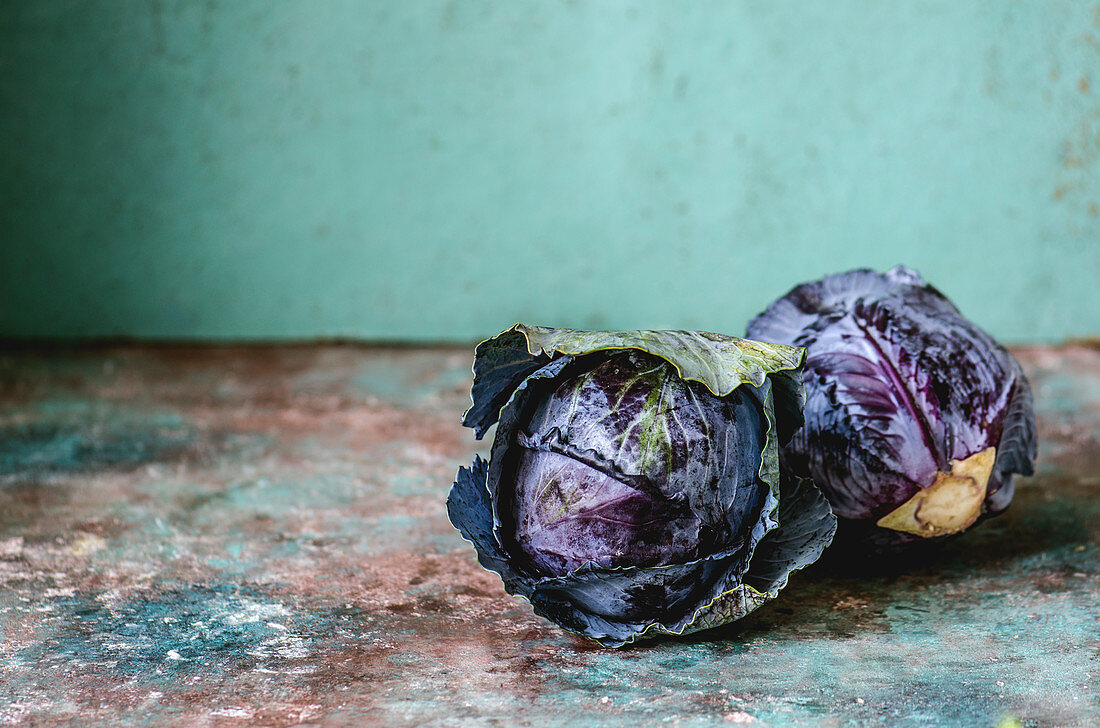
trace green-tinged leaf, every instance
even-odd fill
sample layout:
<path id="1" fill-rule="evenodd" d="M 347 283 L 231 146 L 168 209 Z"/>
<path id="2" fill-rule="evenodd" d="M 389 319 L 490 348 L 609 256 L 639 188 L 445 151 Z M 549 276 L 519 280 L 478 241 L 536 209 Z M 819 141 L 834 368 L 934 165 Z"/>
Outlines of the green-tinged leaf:
<path id="1" fill-rule="evenodd" d="M 805 351 L 799 347 L 766 343 L 706 332 L 682 331 L 587 331 L 518 325 L 478 345 L 475 354 L 472 406 L 464 415 L 463 424 L 474 429 L 479 437 L 495 422 L 512 389 L 526 376 L 559 355 L 579 356 L 601 351 L 636 349 L 660 357 L 673 365 L 682 379 L 701 383 L 721 398 L 745 383 L 759 388 L 770 377 L 776 388 L 779 436 L 783 442 L 801 425 L 801 411 L 803 404 L 801 370 Z"/>
<path id="2" fill-rule="evenodd" d="M 634 348 L 661 357 L 675 366 L 681 378 L 702 383 L 716 396 L 724 396 L 743 384 L 761 385 L 767 376 L 781 372 L 798 370 L 803 361 L 804 351 L 799 347 L 766 343 L 706 332 L 686 331 L 584 331 L 531 326 L 519 324 L 511 330 L 524 334 L 530 353 L 535 356 L 578 355 L 607 350 Z"/>
<path id="3" fill-rule="evenodd" d="M 700 607 L 686 624 L 678 631 L 668 631 L 667 634 L 687 634 L 725 625 L 740 619 L 756 609 L 770 599 L 774 595 L 763 594 L 747 584 L 741 584 L 722 593 L 712 601 Z"/>

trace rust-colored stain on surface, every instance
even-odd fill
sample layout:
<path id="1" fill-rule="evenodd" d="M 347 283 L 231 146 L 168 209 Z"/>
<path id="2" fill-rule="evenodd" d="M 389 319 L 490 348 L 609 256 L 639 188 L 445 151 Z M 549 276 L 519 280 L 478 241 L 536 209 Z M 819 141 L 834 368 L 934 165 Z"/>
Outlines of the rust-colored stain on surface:
<path id="1" fill-rule="evenodd" d="M 567 635 L 534 615 L 484 570 L 446 519 L 443 502 L 456 468 L 486 448 L 457 423 L 469 400 L 469 350 L 331 347 L 15 349 L 0 352 L 0 725 L 280 726 L 394 725 L 638 725 L 883 726 L 994 725 L 1008 715 L 1027 727 L 1100 725 L 1100 610 L 1100 349 L 1082 345 L 1018 350 L 1035 387 L 1042 439 L 1038 474 L 1020 482 L 1012 509 L 914 564 L 867 567 L 833 557 L 796 576 L 782 598 L 730 629 L 613 652 Z"/>

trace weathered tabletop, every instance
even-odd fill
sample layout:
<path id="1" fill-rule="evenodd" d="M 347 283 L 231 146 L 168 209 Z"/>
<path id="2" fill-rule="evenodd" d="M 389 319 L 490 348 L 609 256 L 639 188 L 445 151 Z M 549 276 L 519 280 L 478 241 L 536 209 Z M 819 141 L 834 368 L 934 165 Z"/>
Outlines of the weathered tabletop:
<path id="1" fill-rule="evenodd" d="M 476 564 L 472 548 L 449 525 L 442 504 L 456 468 L 487 448 L 457 423 L 468 401 L 470 351 L 457 349 L 267 348 L 117 348 L 0 351 L 0 725 L 519 725 L 996 726 L 1098 726 L 1100 718 L 1100 348 L 1019 349 L 1036 391 L 1042 438 L 1038 474 L 1021 482 L 1012 509 L 910 570 L 867 574 L 835 561 L 795 575 L 787 592 L 734 629 L 620 651 L 604 650 L 546 624 Z"/>

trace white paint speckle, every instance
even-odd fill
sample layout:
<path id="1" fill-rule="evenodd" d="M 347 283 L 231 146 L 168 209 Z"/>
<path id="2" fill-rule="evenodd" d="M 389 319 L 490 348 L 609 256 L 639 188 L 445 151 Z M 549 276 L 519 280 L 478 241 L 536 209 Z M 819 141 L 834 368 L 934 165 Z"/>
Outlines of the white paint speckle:
<path id="1" fill-rule="evenodd" d="M 19 555 L 22 551 L 24 544 L 24 537 L 19 536 L 10 539 L 0 540 L 0 556 L 9 557 L 14 557 Z"/>
<path id="2" fill-rule="evenodd" d="M 210 715 L 215 716 L 245 719 L 252 718 L 255 712 L 252 709 L 245 707 L 229 707 L 211 711 Z"/>
<path id="3" fill-rule="evenodd" d="M 267 622 L 277 617 L 290 616 L 290 611 L 280 603 L 262 603 L 245 600 L 236 611 L 226 614 L 222 620 L 226 625 L 237 626 L 249 623 L 261 622 Z"/>

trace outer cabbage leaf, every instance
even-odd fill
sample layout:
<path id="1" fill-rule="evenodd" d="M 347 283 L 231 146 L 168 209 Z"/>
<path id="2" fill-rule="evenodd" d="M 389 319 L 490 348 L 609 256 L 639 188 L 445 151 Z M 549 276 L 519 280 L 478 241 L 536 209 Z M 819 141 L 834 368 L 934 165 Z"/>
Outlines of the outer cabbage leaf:
<path id="1" fill-rule="evenodd" d="M 787 584 L 790 574 L 815 562 L 831 542 L 837 528 L 837 520 L 825 496 L 811 481 L 784 473 L 781 486 L 781 503 L 778 516 L 781 526 L 770 533 L 761 541 L 748 572 L 743 579 L 744 584 L 773 599 Z"/>
<path id="2" fill-rule="evenodd" d="M 805 353 L 798 347 L 754 341 L 705 332 L 673 331 L 587 331 L 531 326 L 519 323 L 511 329 L 478 345 L 475 351 L 473 402 L 462 421 L 480 437 L 497 418 L 509 392 L 525 377 L 553 358 L 563 355 L 575 356 L 603 351 L 635 349 L 660 357 L 674 366 L 682 379 L 702 383 L 716 396 L 722 397 L 744 384 L 760 387 L 770 378 L 776 391 L 775 407 L 779 416 L 779 434 L 784 443 L 802 423 L 803 394 L 800 374 Z"/>

